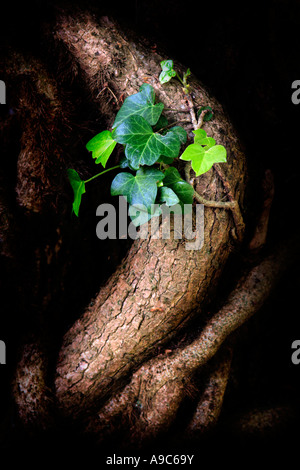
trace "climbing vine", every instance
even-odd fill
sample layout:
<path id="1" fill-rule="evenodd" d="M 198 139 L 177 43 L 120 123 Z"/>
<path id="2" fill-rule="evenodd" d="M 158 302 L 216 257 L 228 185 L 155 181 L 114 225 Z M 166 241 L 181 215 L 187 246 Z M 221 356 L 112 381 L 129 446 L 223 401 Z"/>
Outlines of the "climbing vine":
<path id="1" fill-rule="evenodd" d="M 104 130 L 91 139 L 86 146 L 87 150 L 91 152 L 96 164 L 101 164 L 104 170 L 84 181 L 74 169 L 68 169 L 68 176 L 74 192 L 73 211 L 78 216 L 82 196 L 86 191 L 86 184 L 107 172 L 117 169 L 121 170 L 113 179 L 111 185 L 111 194 L 125 196 L 129 204 L 129 214 L 133 222 L 139 225 L 147 221 L 152 217 L 160 215 L 162 205 L 172 206 L 179 204 L 184 208 L 184 204 L 192 204 L 195 193 L 194 189 L 190 182 L 183 179 L 174 163 L 179 159 L 188 162 L 188 166 L 199 176 L 211 169 L 215 163 L 226 162 L 226 149 L 221 145 L 216 145 L 216 141 L 200 128 L 203 122 L 211 119 L 213 115 L 212 110 L 209 106 L 200 108 L 197 114 L 191 112 L 191 120 L 194 128 L 193 133 L 193 142 L 186 146 L 181 154 L 181 149 L 187 142 L 188 137 L 184 128 L 178 125 L 170 124 L 163 114 L 164 104 L 156 102 L 155 92 L 151 84 L 145 83 L 140 87 L 139 92 L 127 97 L 117 114 L 111 130 Z M 164 84 L 173 78 L 178 78 L 190 103 L 190 85 L 186 82 L 191 73 L 189 68 L 182 77 L 173 69 L 173 60 L 166 60 L 161 62 L 162 71 L 159 77 L 160 83 Z M 117 144 L 122 145 L 124 152 L 118 165 L 107 169 L 106 165 Z M 140 210 L 138 218 L 136 209 Z"/>

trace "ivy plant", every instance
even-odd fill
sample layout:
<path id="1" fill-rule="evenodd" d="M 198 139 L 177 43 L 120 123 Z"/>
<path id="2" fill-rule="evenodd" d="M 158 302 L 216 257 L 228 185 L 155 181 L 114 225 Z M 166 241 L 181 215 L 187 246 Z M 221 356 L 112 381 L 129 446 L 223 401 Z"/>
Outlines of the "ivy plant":
<path id="1" fill-rule="evenodd" d="M 193 142 L 186 146 L 188 136 L 184 128 L 180 126 L 169 124 L 163 113 L 164 105 L 156 101 L 154 89 L 149 83 L 143 83 L 138 92 L 126 98 L 117 114 L 111 130 L 104 130 L 92 138 L 86 145 L 87 150 L 91 152 L 96 164 L 100 164 L 105 169 L 86 180 L 82 180 L 77 172 L 73 169 L 68 169 L 68 177 L 74 193 L 73 210 L 78 217 L 82 196 L 86 191 L 86 184 L 106 172 L 118 169 L 120 171 L 113 179 L 111 185 L 111 194 L 126 196 L 129 206 L 129 215 L 134 223 L 136 216 L 136 208 L 144 208 L 144 218 L 139 217 L 136 226 L 161 213 L 160 207 L 164 204 L 168 206 L 192 204 L 194 193 L 194 188 L 182 178 L 176 166 L 176 161 L 180 159 L 189 162 L 197 177 L 206 172 L 216 163 L 226 162 L 226 150 L 222 145 L 217 145 L 214 139 L 208 136 L 203 129 L 194 129 L 194 135 Z M 186 81 L 191 72 L 187 70 L 181 78 L 175 70 L 171 59 L 160 62 L 162 70 L 159 79 L 163 85 L 173 78 L 178 78 L 183 86 L 183 91 L 188 95 L 190 86 Z M 118 165 L 107 169 L 106 165 L 117 144 L 122 145 L 124 150 L 123 155 Z M 203 121 L 212 119 L 213 113 L 211 107 L 203 107 L 198 110 L 198 115 L 205 111 Z M 180 153 L 183 146 L 185 146 L 184 153 Z"/>

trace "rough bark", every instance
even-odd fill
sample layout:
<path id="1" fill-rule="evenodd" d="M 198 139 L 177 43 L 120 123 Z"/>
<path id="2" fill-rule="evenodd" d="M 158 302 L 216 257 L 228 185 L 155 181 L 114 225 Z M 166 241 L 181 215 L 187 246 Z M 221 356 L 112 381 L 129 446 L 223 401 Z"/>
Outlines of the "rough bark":
<path id="1" fill-rule="evenodd" d="M 81 413 L 87 413 L 119 388 L 123 380 L 147 358 L 154 354 L 158 345 L 164 344 L 182 329 L 201 309 L 215 290 L 223 268 L 234 245 L 230 233 L 234 225 L 230 213 L 224 210 L 207 208 L 205 212 L 205 224 L 204 247 L 199 251 L 186 251 L 184 240 L 158 240 L 151 238 L 135 241 L 124 262 L 101 290 L 94 303 L 65 335 L 57 364 L 56 393 L 60 406 L 64 413 L 75 416 Z M 88 86 L 98 100 L 101 111 L 108 113 L 108 121 L 112 122 L 112 113 L 100 107 L 111 93 L 118 99 L 138 91 L 139 87 L 146 81 L 154 87 L 157 96 L 172 113 L 174 121 L 182 120 L 186 121 L 188 109 L 180 84 L 174 82 L 162 87 L 158 80 L 162 55 L 150 52 L 137 38 L 127 37 L 119 26 L 105 18 L 101 19 L 99 25 L 89 14 L 81 17 L 62 17 L 57 24 L 55 35 L 65 46 L 76 62 Z M 228 162 L 224 167 L 224 172 L 236 199 L 242 204 L 245 184 L 245 159 L 237 135 L 219 103 L 212 97 L 195 78 L 190 82 L 196 105 L 211 105 L 215 114 L 214 120 L 204 125 L 207 133 L 227 148 Z M 223 187 L 212 169 L 198 181 L 197 190 L 208 199 L 218 200 L 224 196 Z M 192 125 L 185 125 L 189 134 Z M 177 69 L 183 70 L 183 66 L 176 64 Z"/>
<path id="2" fill-rule="evenodd" d="M 37 213 L 46 212 L 51 208 L 56 208 L 60 188 L 62 184 L 65 167 L 65 158 L 62 143 L 71 134 L 68 119 L 68 102 L 62 104 L 57 87 L 57 83 L 48 73 L 45 66 L 33 56 L 9 50 L 6 54 L 5 67 L 5 78 L 14 91 L 14 107 L 12 111 L 20 127 L 20 149 L 17 161 L 17 171 L 16 192 L 18 205 L 28 211 Z"/>
<path id="3" fill-rule="evenodd" d="M 97 419 L 89 424 L 89 429 L 96 428 L 98 436 L 107 437 L 108 422 L 112 434 L 121 427 L 128 445 L 129 441 L 134 445 L 145 440 L 151 439 L 168 430 L 175 418 L 183 400 L 189 393 L 190 383 L 194 376 L 217 352 L 227 337 L 236 330 L 258 311 L 277 284 L 283 273 L 294 259 L 295 254 L 299 255 L 295 240 L 288 247 L 284 246 L 276 250 L 257 265 L 241 278 L 223 306 L 207 323 L 197 338 L 190 344 L 183 347 L 179 347 L 174 351 L 161 354 L 145 363 L 134 373 L 129 384 L 118 394 L 108 401 L 98 415 Z M 215 400 L 214 406 L 211 413 L 213 419 L 217 418 L 228 377 L 229 367 L 228 358 L 225 353 L 219 369 L 213 370 L 211 380 L 219 382 L 221 387 L 210 400 Z M 207 401 L 206 394 L 211 395 L 212 388 L 209 383 L 199 401 L 198 407 L 188 429 L 189 434 L 202 428 L 204 419 L 206 432 L 212 423 L 204 408 Z"/>
<path id="4" fill-rule="evenodd" d="M 261 307 L 287 265 L 286 248 L 269 256 L 248 271 L 216 314 L 211 316 L 197 336 L 180 343 L 180 337 L 192 321 L 203 325 L 208 306 L 216 293 L 221 275 L 231 253 L 240 247 L 235 236 L 235 223 L 232 212 L 219 208 L 205 207 L 204 245 L 201 250 L 186 250 L 186 240 L 173 239 L 173 231 L 169 240 L 149 236 L 146 240 L 136 240 L 121 264 L 60 342 L 59 361 L 51 366 L 55 371 L 55 377 L 50 377 L 47 361 L 47 351 L 35 337 L 25 344 L 14 378 L 14 396 L 21 420 L 26 424 L 44 429 L 48 427 L 54 407 L 73 422 L 81 419 L 86 429 L 104 439 L 121 430 L 133 445 L 158 436 L 171 428 L 186 396 L 191 397 L 195 405 L 194 414 L 185 432 L 194 435 L 210 428 L 215 422 L 219 414 L 230 369 L 230 358 L 221 354 L 217 366 L 209 363 L 226 339 Z M 64 191 L 65 149 L 69 146 L 71 126 L 61 89 L 70 80 L 77 85 L 72 92 L 80 90 L 96 109 L 103 129 L 111 126 L 116 113 L 126 96 L 136 92 L 143 83 L 148 82 L 154 87 L 157 97 L 165 106 L 165 113 L 171 122 L 181 121 L 191 138 L 192 123 L 188 123 L 190 108 L 179 83 L 174 80 L 162 86 L 159 82 L 160 61 L 167 58 L 144 40 L 105 17 L 100 19 L 85 13 L 59 16 L 54 27 L 45 30 L 45 40 L 49 44 L 48 57 L 55 80 L 37 60 L 14 55 L 6 67 L 6 73 L 19 84 L 20 144 L 16 166 L 16 202 L 28 219 L 30 213 L 38 214 L 40 222 L 51 208 L 57 213 L 57 194 Z M 193 76 L 190 81 L 195 107 L 210 105 L 214 111 L 214 120 L 204 124 L 207 134 L 226 147 L 229 161 L 195 180 L 197 192 L 206 200 L 223 201 L 227 197 L 236 200 L 244 213 L 243 203 L 246 181 L 246 161 L 238 136 L 222 107 Z M 53 273 L 57 254 L 68 242 L 57 226 L 57 220 L 51 220 L 48 225 L 57 233 L 56 237 L 32 244 L 30 255 L 34 254 L 32 263 L 35 267 L 32 302 L 36 311 L 47 317 L 50 303 L 64 281 L 62 271 L 72 269 L 72 262 L 60 267 L 57 286 L 53 287 L 50 280 L 45 290 L 41 286 Z M 13 215 L 5 191 L 0 193 L 0 208 L 2 219 L 3 251 L 7 256 L 14 252 L 10 240 L 15 231 L 12 223 Z M 257 250 L 265 243 L 273 185 L 270 179 L 271 191 L 267 186 L 260 227 L 250 247 Z M 204 365 L 208 367 L 208 379 L 202 394 L 196 385 Z M 78 155 L 73 156 L 72 166 L 80 172 L 82 163 Z M 182 72 L 188 67 L 175 63 L 176 69 Z M 81 99 L 76 95 L 73 102 L 77 104 Z M 58 224 L 61 228 L 66 222 L 60 219 Z M 184 176 L 184 168 L 178 164 L 179 169 Z M 58 56 L 58 69 L 54 64 Z"/>

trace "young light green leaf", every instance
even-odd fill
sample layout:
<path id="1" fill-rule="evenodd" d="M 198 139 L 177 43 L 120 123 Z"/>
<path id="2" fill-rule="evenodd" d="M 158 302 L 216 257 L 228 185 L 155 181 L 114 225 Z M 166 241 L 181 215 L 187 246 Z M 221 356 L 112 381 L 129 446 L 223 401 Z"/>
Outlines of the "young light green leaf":
<path id="1" fill-rule="evenodd" d="M 151 204 L 154 204 L 157 194 L 157 182 L 162 180 L 164 178 L 164 174 L 157 169 L 149 168 L 142 168 L 136 172 L 136 176 L 126 172 L 120 173 L 116 176 L 112 182 L 111 189 L 111 195 L 121 195 L 126 196 L 130 205 L 143 205 L 149 213 L 151 210 Z"/>
<path id="2" fill-rule="evenodd" d="M 117 128 L 120 124 L 124 123 L 127 119 L 133 116 L 142 116 L 151 126 L 156 124 L 162 112 L 164 105 L 160 103 L 155 104 L 155 96 L 153 87 L 146 83 L 140 87 L 139 92 L 128 97 L 124 101 L 122 106 L 118 112 L 115 120 L 113 125 L 113 129 Z"/>
<path id="3" fill-rule="evenodd" d="M 192 131 L 194 135 L 194 143 L 200 143 L 200 141 L 206 138 L 207 138 L 207 134 L 205 130 L 201 128 Z"/>
<path id="4" fill-rule="evenodd" d="M 207 137 L 207 136 L 206 132 L 202 129 L 198 129 L 193 131 L 194 135 L 195 135 L 194 139 L 194 143 L 197 144 L 201 144 L 199 145 L 205 146 L 205 150 L 215 145 L 216 143 L 216 141 L 211 137 Z"/>
<path id="5" fill-rule="evenodd" d="M 76 216 L 78 217 L 79 215 L 79 206 L 80 208 L 82 194 L 86 193 L 85 189 L 85 185 L 84 181 L 80 178 L 77 172 L 73 169 L 68 169 L 67 171 L 68 177 L 74 193 L 73 210 Z"/>
<path id="6" fill-rule="evenodd" d="M 89 141 L 86 145 L 87 150 L 92 151 L 92 157 L 96 159 L 95 164 L 101 163 L 104 168 L 106 164 L 109 157 L 113 151 L 116 145 L 116 141 L 112 139 L 112 134 L 109 130 L 105 130 L 98 134 Z"/>
<path id="7" fill-rule="evenodd" d="M 162 85 L 172 79 L 171 78 L 176 76 L 176 72 L 173 68 L 173 61 L 171 60 L 165 60 L 160 63 L 162 70 L 161 74 L 160 72 L 159 80 Z"/>
<path id="8" fill-rule="evenodd" d="M 153 132 L 152 128 L 144 118 L 140 116 L 132 116 L 117 127 L 114 132 L 114 139 L 121 144 L 126 144 L 125 154 L 131 165 L 134 169 L 138 169 L 140 165 L 146 165 L 151 166 L 159 159 L 160 155 L 163 155 L 174 158 L 178 156 L 180 148 L 180 140 L 178 136 L 175 132 L 169 132 L 164 136 Z"/>
<path id="9" fill-rule="evenodd" d="M 191 165 L 197 176 L 198 176 L 210 170 L 214 163 L 226 162 L 226 150 L 222 145 L 217 145 L 212 147 L 207 150 L 199 144 L 194 143 L 188 146 L 183 153 L 180 158 L 181 159 L 187 161 L 191 161 Z"/>

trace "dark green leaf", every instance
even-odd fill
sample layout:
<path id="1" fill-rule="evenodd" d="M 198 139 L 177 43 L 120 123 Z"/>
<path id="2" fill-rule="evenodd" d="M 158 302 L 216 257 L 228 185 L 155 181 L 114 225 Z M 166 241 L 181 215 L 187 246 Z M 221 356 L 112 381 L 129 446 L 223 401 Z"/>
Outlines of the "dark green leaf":
<path id="1" fill-rule="evenodd" d="M 156 124 L 159 118 L 164 107 L 162 103 L 155 104 L 155 96 L 153 88 L 151 85 L 144 83 L 140 88 L 139 92 L 128 97 L 124 101 L 122 106 L 118 112 L 115 120 L 113 126 L 115 128 L 126 121 L 129 118 L 133 116 L 142 116 L 151 126 Z"/>
<path id="2" fill-rule="evenodd" d="M 174 158 L 178 156 L 180 148 L 180 142 L 179 138 L 175 132 L 169 132 L 163 136 L 153 132 L 152 128 L 144 118 L 140 116 L 132 116 L 122 123 L 115 129 L 114 136 L 115 140 L 122 144 L 126 144 L 125 154 L 130 163 L 133 168 L 138 169 L 140 165 L 146 165 L 151 166 L 159 159 L 160 155 L 163 155 Z"/>
<path id="3" fill-rule="evenodd" d="M 135 226 L 139 226 L 149 221 L 152 217 L 156 217 L 160 215 L 161 215 L 161 207 L 157 204 L 155 204 L 152 208 L 151 214 L 147 211 L 145 211 L 145 207 L 142 205 L 129 205 L 129 210 L 128 212 L 130 217 L 132 221 Z"/>
<path id="4" fill-rule="evenodd" d="M 174 159 L 175 158 L 169 157 L 168 157 L 161 155 L 157 161 L 157 162 L 166 164 L 167 165 L 171 165 L 173 163 Z"/>
<path id="5" fill-rule="evenodd" d="M 164 174 L 157 169 L 149 168 L 142 168 L 136 172 L 136 176 L 125 172 L 117 175 L 112 182 L 111 189 L 111 195 L 121 195 L 126 196 L 130 205 L 144 205 L 149 213 L 151 209 L 151 204 L 154 204 L 157 193 L 157 182 L 162 180 L 164 178 Z"/>
<path id="6" fill-rule="evenodd" d="M 179 181 L 183 181 L 183 180 L 180 175 L 180 174 L 176 168 L 172 167 L 171 167 L 167 169 L 164 174 L 164 185 L 167 186 L 172 187 L 170 186 Z"/>
<path id="7" fill-rule="evenodd" d="M 181 143 L 184 144 L 186 142 L 187 138 L 187 133 L 183 127 L 179 126 L 175 126 L 171 128 L 170 128 L 169 132 L 174 132 L 178 137 Z"/>
<path id="8" fill-rule="evenodd" d="M 79 214 L 79 206 L 80 208 L 82 194 L 86 193 L 85 189 L 85 185 L 84 181 L 80 178 L 77 172 L 73 169 L 68 169 L 67 171 L 68 177 L 74 193 L 73 210 L 76 216 L 80 215 Z"/>
<path id="9" fill-rule="evenodd" d="M 176 204 L 179 203 L 179 199 L 178 197 L 173 190 L 169 187 L 161 186 L 158 191 L 157 202 L 162 203 L 166 203 L 166 205 L 171 206 Z"/>
<path id="10" fill-rule="evenodd" d="M 178 157 L 180 149 L 181 143 L 179 135 L 180 134 L 176 131 L 171 130 L 166 134 L 164 135 L 156 134 L 158 140 L 160 144 L 159 146 L 160 152 L 163 155 L 169 157 L 174 158 Z"/>
<path id="11" fill-rule="evenodd" d="M 181 204 L 192 204 L 193 202 L 194 189 L 191 185 L 183 180 L 179 181 L 173 185 L 172 186 L 171 188 L 175 193 L 178 197 Z"/>
<path id="12" fill-rule="evenodd" d="M 194 191 L 193 187 L 188 183 L 182 179 L 177 169 L 170 167 L 165 171 L 164 176 L 165 174 L 164 183 L 164 187 L 168 187 L 172 189 L 179 199 L 181 204 L 192 204 Z"/>
<path id="13" fill-rule="evenodd" d="M 203 118 L 204 123 L 205 122 L 210 121 L 213 117 L 213 112 L 211 107 L 209 106 L 204 106 L 200 108 L 197 113 L 198 117 L 199 117 L 202 111 L 207 110 L 208 110 L 205 114 Z"/>
<path id="14" fill-rule="evenodd" d="M 168 125 L 168 121 L 166 117 L 163 115 L 161 115 L 158 121 L 154 127 L 153 128 L 154 132 L 158 132 L 163 128 L 164 128 Z"/>
<path id="15" fill-rule="evenodd" d="M 124 154 L 120 159 L 120 168 L 125 169 L 123 168 L 128 168 L 132 170 L 134 170 L 131 166 L 129 161 Z"/>

